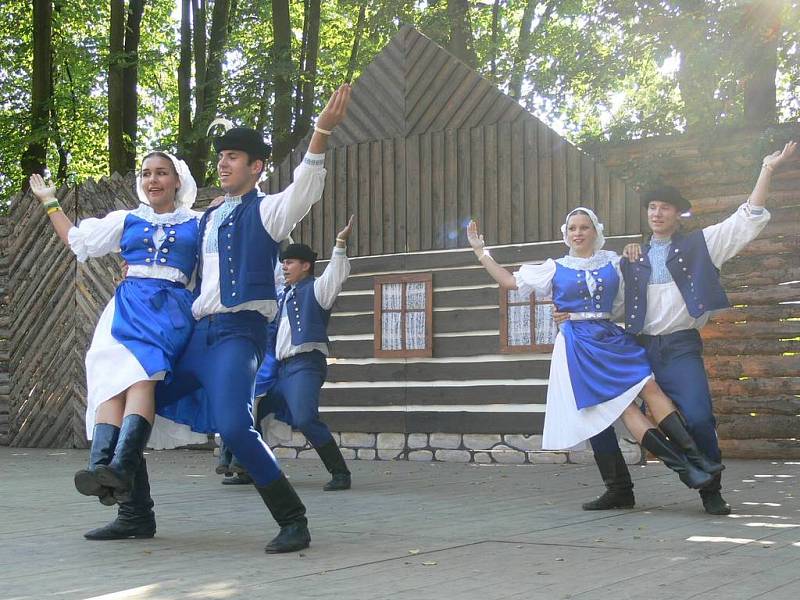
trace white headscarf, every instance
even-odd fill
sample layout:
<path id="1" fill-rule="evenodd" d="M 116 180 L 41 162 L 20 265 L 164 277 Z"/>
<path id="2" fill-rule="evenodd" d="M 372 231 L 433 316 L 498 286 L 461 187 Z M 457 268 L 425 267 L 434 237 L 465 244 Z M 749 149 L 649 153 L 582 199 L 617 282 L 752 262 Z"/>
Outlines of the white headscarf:
<path id="1" fill-rule="evenodd" d="M 180 188 L 176 191 L 175 204 L 176 210 L 180 208 L 190 209 L 193 205 L 196 199 L 197 193 L 197 185 L 188 167 L 184 161 L 179 159 L 170 153 L 162 151 L 156 151 L 157 153 L 166 155 L 172 162 L 177 173 L 180 183 Z M 147 205 L 151 204 L 142 186 L 141 170 L 137 173 L 136 180 L 136 190 L 139 201 Z"/>
<path id="2" fill-rule="evenodd" d="M 564 243 L 571 249 L 568 239 L 567 232 L 567 227 L 570 217 L 574 215 L 577 212 L 585 212 L 589 217 L 593 224 L 597 234 L 593 249 L 595 253 L 604 246 L 605 240 L 604 233 L 603 235 L 604 228 L 603 224 L 599 222 L 598 218 L 592 210 L 584 207 L 577 207 L 569 212 L 566 217 L 564 223 L 561 228 Z"/>

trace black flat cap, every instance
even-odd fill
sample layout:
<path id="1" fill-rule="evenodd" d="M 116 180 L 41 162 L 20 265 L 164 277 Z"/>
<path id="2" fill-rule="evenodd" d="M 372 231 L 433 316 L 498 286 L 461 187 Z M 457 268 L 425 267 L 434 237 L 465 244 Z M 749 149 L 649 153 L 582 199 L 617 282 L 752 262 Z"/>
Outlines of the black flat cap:
<path id="1" fill-rule="evenodd" d="M 668 185 L 662 185 L 651 188 L 642 193 L 641 198 L 642 206 L 647 207 L 650 202 L 656 201 L 665 202 L 674 205 L 683 213 L 691 210 L 691 204 L 687 199 L 683 197 L 677 189 Z"/>
<path id="2" fill-rule="evenodd" d="M 243 151 L 252 157 L 258 159 L 267 160 L 271 153 L 271 146 L 264 141 L 260 133 L 253 129 L 244 127 L 236 127 L 228 130 L 225 134 L 214 139 L 214 147 L 217 153 L 226 150 L 236 150 Z"/>
<path id="3" fill-rule="evenodd" d="M 314 263 L 317 258 L 317 254 L 307 245 L 299 243 L 294 243 L 289 245 L 280 253 L 280 261 L 291 258 Z"/>

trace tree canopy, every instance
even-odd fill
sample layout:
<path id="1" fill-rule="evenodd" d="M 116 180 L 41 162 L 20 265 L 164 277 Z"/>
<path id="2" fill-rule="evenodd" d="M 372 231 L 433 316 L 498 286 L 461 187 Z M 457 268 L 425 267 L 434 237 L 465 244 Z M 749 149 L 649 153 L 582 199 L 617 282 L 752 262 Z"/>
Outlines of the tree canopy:
<path id="1" fill-rule="evenodd" d="M 0 11 L 0 205 L 23 186 L 27 174 L 46 164 L 57 183 L 69 183 L 133 167 L 133 155 L 155 147 L 178 151 L 202 179 L 213 180 L 205 129 L 217 114 L 264 131 L 272 140 L 277 161 L 305 134 L 312 118 L 331 91 L 345 79 L 356 77 L 404 23 L 412 25 L 462 59 L 572 141 L 621 140 L 680 131 L 699 131 L 719 127 L 762 126 L 799 119 L 800 102 L 800 0 L 249 0 L 5 0 Z M 46 158 L 37 160 L 28 149 L 40 144 Z"/>

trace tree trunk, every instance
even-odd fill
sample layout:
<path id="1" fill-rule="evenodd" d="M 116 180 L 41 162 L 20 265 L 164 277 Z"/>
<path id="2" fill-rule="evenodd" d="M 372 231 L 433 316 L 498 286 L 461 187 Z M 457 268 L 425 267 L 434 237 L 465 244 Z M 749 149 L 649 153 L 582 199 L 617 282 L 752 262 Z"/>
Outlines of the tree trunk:
<path id="1" fill-rule="evenodd" d="M 127 15 L 127 22 L 125 30 L 124 51 L 125 60 L 122 75 L 123 105 L 122 123 L 125 158 L 125 169 L 122 173 L 136 169 L 136 143 L 138 128 L 138 50 L 141 34 L 141 23 L 145 4 L 145 0 L 129 0 Z"/>
<path id="2" fill-rule="evenodd" d="M 124 27 L 125 7 L 124 0 L 111 0 L 111 13 L 108 67 L 108 129 L 109 151 L 109 173 L 126 173 L 127 158 L 125 150 L 123 123 L 123 99 Z"/>
<path id="3" fill-rule="evenodd" d="M 33 53 L 30 133 L 29 142 L 21 157 L 21 166 L 23 173 L 22 189 L 27 190 L 29 186 L 28 178 L 34 173 L 43 174 L 46 167 L 49 121 L 50 108 L 52 103 L 51 45 L 52 33 L 52 6 L 50 0 L 33 0 Z"/>
<path id="4" fill-rule="evenodd" d="M 515 50 L 510 78 L 509 95 L 519 101 L 522 94 L 522 87 L 525 79 L 527 62 L 531 54 L 532 42 L 535 33 L 548 22 L 558 3 L 552 0 L 546 4 L 543 14 L 534 31 L 530 30 L 539 4 L 538 0 L 528 0 L 522 16 L 516 51 Z"/>
<path id="5" fill-rule="evenodd" d="M 345 83 L 351 83 L 357 64 L 358 54 L 360 42 L 362 36 L 365 23 L 365 15 L 367 2 L 362 2 L 359 9 L 359 13 L 355 31 L 353 43 L 350 56 L 348 63 L 348 67 L 345 79 Z"/>
<path id="6" fill-rule="evenodd" d="M 191 85 L 192 57 L 192 37 L 191 12 L 192 8 L 190 0 L 181 0 L 180 49 L 180 59 L 178 69 L 178 155 L 182 158 L 189 157 L 192 135 Z"/>
<path id="7" fill-rule="evenodd" d="M 468 0 L 447 0 L 447 11 L 451 26 L 451 34 L 450 38 L 449 51 L 469 66 L 473 68 L 477 67 L 477 58 L 474 50 L 473 37 L 469 17 L 469 9 Z"/>
<path id="8" fill-rule="evenodd" d="M 500 8 L 500 0 L 494 0 L 492 8 L 491 43 L 490 66 L 491 80 L 496 84 L 498 80 L 497 73 L 498 36 L 498 31 Z"/>
<path id="9" fill-rule="evenodd" d="M 272 51 L 274 79 L 274 93 L 272 139 L 272 158 L 273 164 L 279 164 L 288 153 L 290 149 L 290 138 L 292 130 L 292 93 L 290 80 L 292 71 L 291 54 L 291 27 L 288 0 L 272 0 L 273 47 Z"/>
<path id="10" fill-rule="evenodd" d="M 764 127 L 777 122 L 777 94 L 775 79 L 778 66 L 778 44 L 780 40 L 782 24 L 781 15 L 781 3 L 777 0 L 764 0 L 746 5 L 742 23 L 742 28 L 739 46 L 743 51 L 742 60 L 743 72 L 740 78 L 744 90 L 744 115 L 747 126 Z"/>
<path id="11" fill-rule="evenodd" d="M 311 125 L 311 121 L 314 110 L 315 88 L 317 71 L 317 62 L 320 38 L 320 0 L 309 0 L 308 23 L 305 28 L 307 37 L 304 41 L 305 53 L 305 60 L 302 66 L 301 86 L 302 92 L 302 98 L 301 109 L 295 124 L 291 147 L 295 146 L 306 134 Z"/>
<path id="12" fill-rule="evenodd" d="M 204 101 L 207 52 L 206 48 L 207 6 L 206 0 L 192 0 L 192 15 L 195 67 L 195 116 L 201 112 Z"/>
<path id="13" fill-rule="evenodd" d="M 197 87 L 196 93 L 198 97 L 202 94 L 203 101 L 195 115 L 193 127 L 195 140 L 192 147 L 189 167 L 199 186 L 207 184 L 206 172 L 210 142 L 206 133 L 207 127 L 216 115 L 221 87 L 222 67 L 222 61 L 228 38 L 228 24 L 230 16 L 230 0 L 216 0 L 213 7 L 212 20 L 208 46 L 208 55 L 203 61 L 206 67 L 203 77 L 203 85 Z M 195 51 L 196 55 L 200 48 L 195 44 Z M 195 28 L 195 41 L 197 41 L 197 28 Z M 196 79 L 200 79 L 196 73 Z"/>

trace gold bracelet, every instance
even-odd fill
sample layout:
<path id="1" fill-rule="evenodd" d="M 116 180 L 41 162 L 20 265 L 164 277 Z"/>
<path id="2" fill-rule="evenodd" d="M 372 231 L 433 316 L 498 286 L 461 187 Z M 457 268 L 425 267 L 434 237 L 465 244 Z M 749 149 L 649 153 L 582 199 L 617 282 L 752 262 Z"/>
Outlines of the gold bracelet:
<path id="1" fill-rule="evenodd" d="M 48 216 L 56 212 L 58 212 L 62 210 L 60 206 L 52 206 L 54 207 L 47 208 L 46 212 Z"/>
<path id="2" fill-rule="evenodd" d="M 332 131 L 323 129 L 315 125 L 314 130 L 315 132 L 328 136 L 332 135 Z"/>

